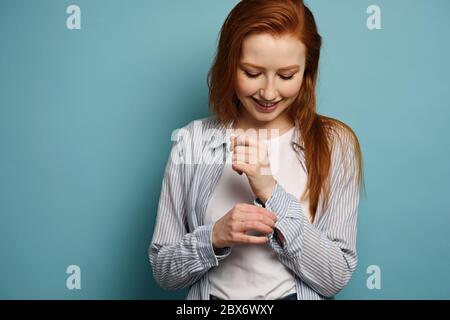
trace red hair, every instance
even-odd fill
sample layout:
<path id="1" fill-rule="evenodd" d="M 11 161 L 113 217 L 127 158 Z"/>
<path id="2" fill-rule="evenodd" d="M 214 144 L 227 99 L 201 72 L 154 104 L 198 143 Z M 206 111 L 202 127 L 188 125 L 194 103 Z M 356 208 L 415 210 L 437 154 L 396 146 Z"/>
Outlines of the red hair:
<path id="1" fill-rule="evenodd" d="M 276 36 L 292 35 L 301 41 L 306 47 L 305 69 L 301 88 L 297 97 L 287 111 L 300 131 L 300 142 L 304 147 L 305 157 L 308 174 L 307 186 L 302 198 L 309 198 L 310 212 L 313 218 L 315 217 L 321 193 L 323 192 L 324 208 L 328 205 L 330 185 L 329 177 L 330 173 L 332 146 L 334 141 L 333 136 L 338 136 L 354 151 L 358 161 L 357 179 L 361 186 L 362 180 L 362 155 L 358 140 L 352 129 L 341 121 L 321 115 L 316 112 L 316 96 L 315 92 L 322 39 L 318 32 L 314 17 L 310 10 L 304 4 L 302 0 L 242 0 L 235 6 L 226 19 L 221 29 L 217 53 L 213 64 L 208 74 L 209 100 L 210 107 L 213 113 L 220 122 L 224 124 L 231 120 L 236 120 L 239 115 L 239 102 L 235 90 L 238 66 L 241 55 L 243 41 L 248 35 L 266 33 Z"/>

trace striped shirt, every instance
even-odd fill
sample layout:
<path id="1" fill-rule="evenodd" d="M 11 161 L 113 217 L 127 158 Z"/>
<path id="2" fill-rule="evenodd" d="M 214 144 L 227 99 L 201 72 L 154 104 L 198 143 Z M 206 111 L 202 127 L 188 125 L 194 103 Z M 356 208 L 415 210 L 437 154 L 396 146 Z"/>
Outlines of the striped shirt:
<path id="1" fill-rule="evenodd" d="M 205 224 L 204 219 L 206 210 L 211 194 L 218 182 L 225 164 L 227 143 L 232 126 L 232 122 L 222 126 L 213 116 L 191 122 L 172 134 L 172 146 L 169 159 L 166 165 L 159 202 L 154 232 L 148 253 L 154 277 L 161 287 L 170 290 L 189 288 L 187 300 L 209 300 L 209 290 L 208 271 L 217 265 L 231 253 L 232 248 L 225 248 L 220 252 L 214 251 L 212 244 L 212 229 L 215 224 Z M 357 265 L 356 243 L 357 223 L 357 215 L 359 200 L 358 163 L 350 133 L 341 130 L 332 140 L 329 204 L 324 208 L 321 194 L 314 222 L 310 223 L 298 199 L 287 192 L 277 183 L 270 198 L 265 202 L 265 208 L 278 216 L 275 228 L 285 237 L 285 242 L 281 244 L 273 233 L 269 235 L 269 244 L 281 262 L 295 274 L 297 296 L 299 300 L 323 299 L 333 297 L 348 283 Z M 295 128 L 291 142 L 304 169 L 306 169 L 304 146 L 300 139 L 300 130 Z M 254 205 L 262 206 L 258 199 L 254 199 Z"/>

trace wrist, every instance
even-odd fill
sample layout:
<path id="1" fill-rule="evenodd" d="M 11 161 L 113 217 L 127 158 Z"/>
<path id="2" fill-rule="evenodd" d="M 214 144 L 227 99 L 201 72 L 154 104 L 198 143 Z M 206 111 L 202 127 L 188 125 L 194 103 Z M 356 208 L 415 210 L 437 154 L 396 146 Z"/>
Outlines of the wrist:
<path id="1" fill-rule="evenodd" d="M 264 205 L 270 197 L 271 197 L 275 187 L 276 183 L 275 179 L 273 179 L 268 187 L 259 195 L 258 196 L 259 199 Z"/>
<path id="2" fill-rule="evenodd" d="M 219 244 L 218 241 L 216 234 L 216 224 L 218 223 L 214 223 L 212 229 L 211 241 L 213 249 L 215 250 L 219 250 L 222 249 Z"/>

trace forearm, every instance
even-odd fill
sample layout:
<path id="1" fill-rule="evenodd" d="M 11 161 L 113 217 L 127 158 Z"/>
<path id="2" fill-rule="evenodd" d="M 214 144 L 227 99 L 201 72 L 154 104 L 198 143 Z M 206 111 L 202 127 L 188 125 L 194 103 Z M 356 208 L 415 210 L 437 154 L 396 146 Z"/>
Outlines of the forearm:
<path id="1" fill-rule="evenodd" d="M 331 297 L 338 293 L 349 281 L 357 263 L 354 240 L 356 233 L 356 221 L 349 220 L 345 222 L 345 229 L 331 226 L 326 233 L 309 222 L 300 203 L 296 198 L 284 191 L 278 184 L 272 198 L 266 203 L 266 207 L 269 211 L 276 212 L 279 218 L 275 226 L 276 230 L 270 240 L 270 244 L 279 257 L 280 261 L 284 264 L 313 289 L 323 296 Z"/>
<path id="2" fill-rule="evenodd" d="M 150 260 L 155 278 L 162 287 L 169 290 L 175 290 L 185 288 L 191 285 L 197 281 L 212 267 L 217 266 L 219 261 L 227 256 L 227 252 L 220 256 L 216 255 L 213 249 L 211 239 L 212 225 L 208 225 L 199 227 L 191 233 L 186 233 L 178 242 L 171 244 L 160 244 L 152 242 L 149 251 Z"/>
<path id="3" fill-rule="evenodd" d="M 300 278 L 317 292 L 322 295 L 328 297 L 336 295 L 339 291 L 343 289 L 350 279 L 356 266 L 357 260 L 356 255 L 352 252 L 346 252 L 340 248 L 336 242 L 331 240 L 308 222 L 301 222 L 296 218 L 287 218 L 277 226 L 280 233 L 285 239 L 283 247 L 274 237 L 271 241 L 271 245 L 277 254 L 279 258 L 287 267 L 295 272 Z M 296 229 L 298 232 L 292 232 L 287 229 Z"/>

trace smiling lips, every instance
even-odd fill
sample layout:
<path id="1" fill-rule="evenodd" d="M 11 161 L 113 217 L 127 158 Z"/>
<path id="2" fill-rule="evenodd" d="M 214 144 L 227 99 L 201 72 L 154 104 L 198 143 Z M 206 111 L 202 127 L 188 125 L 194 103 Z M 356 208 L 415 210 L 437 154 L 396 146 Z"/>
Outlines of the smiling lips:
<path id="1" fill-rule="evenodd" d="M 269 104 L 265 104 L 260 102 L 254 98 L 252 96 L 252 99 L 256 108 L 258 111 L 268 113 L 266 112 L 271 112 L 276 109 L 276 108 L 278 104 L 281 100 L 280 100 L 275 103 Z"/>

